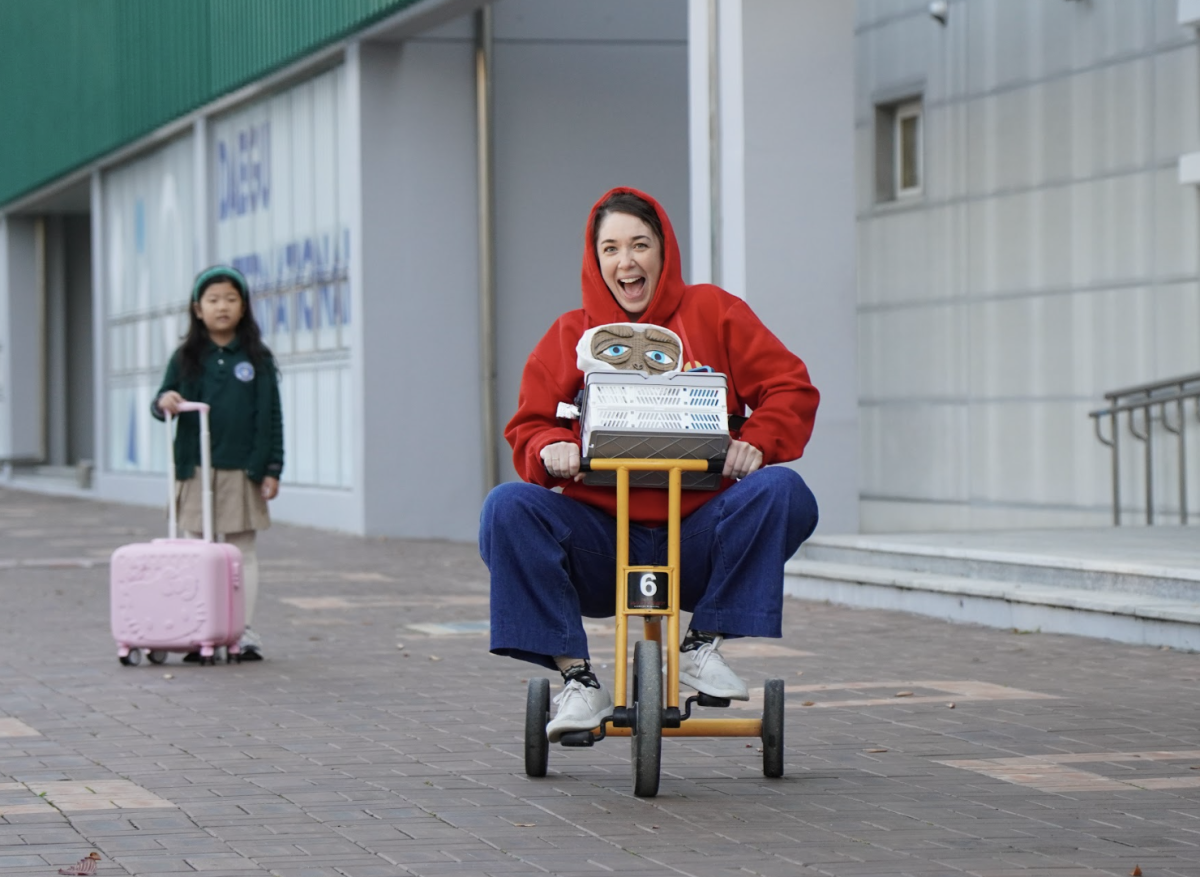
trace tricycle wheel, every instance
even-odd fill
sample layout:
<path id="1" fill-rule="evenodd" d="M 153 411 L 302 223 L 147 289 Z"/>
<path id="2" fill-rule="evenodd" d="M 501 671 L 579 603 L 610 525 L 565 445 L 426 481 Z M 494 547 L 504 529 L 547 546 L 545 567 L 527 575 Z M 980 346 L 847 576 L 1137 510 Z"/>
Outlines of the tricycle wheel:
<path id="1" fill-rule="evenodd" d="M 546 728 L 549 718 L 550 697 L 549 692 L 549 680 L 545 678 L 532 678 L 528 684 L 525 722 L 524 753 L 526 774 L 531 777 L 543 777 L 547 774 L 549 743 Z"/>
<path id="2" fill-rule="evenodd" d="M 661 655 L 659 642 L 643 640 L 636 643 L 634 657 L 633 697 L 636 714 L 631 736 L 631 758 L 634 794 L 640 797 L 654 797 L 659 789 L 663 716 L 663 675 L 661 669 Z"/>
<path id="3" fill-rule="evenodd" d="M 764 708 L 761 734 L 763 745 L 763 772 L 765 777 L 778 778 L 784 774 L 784 681 L 780 679 L 767 679 L 764 689 Z"/>

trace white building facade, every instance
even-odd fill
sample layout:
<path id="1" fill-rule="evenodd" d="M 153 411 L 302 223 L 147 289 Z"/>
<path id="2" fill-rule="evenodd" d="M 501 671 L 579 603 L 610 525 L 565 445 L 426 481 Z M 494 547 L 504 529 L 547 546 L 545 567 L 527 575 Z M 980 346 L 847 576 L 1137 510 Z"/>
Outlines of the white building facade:
<path id="1" fill-rule="evenodd" d="M 181 337 L 193 275 L 212 263 L 234 264 L 251 280 L 254 314 L 281 367 L 287 461 L 275 519 L 372 535 L 473 540 L 482 498 L 493 483 L 514 477 L 501 430 L 513 410 L 525 357 L 554 317 L 579 304 L 579 261 L 587 210 L 612 185 L 633 185 L 654 194 L 672 215 L 691 282 L 713 280 L 747 299 L 772 330 L 805 359 L 823 396 L 815 438 L 797 467 L 815 487 L 827 532 L 858 530 L 854 181 L 854 12 L 841 0 L 610 0 L 424 0 L 0 208 L 0 457 L 9 467 L 92 465 L 89 493 L 100 499 L 158 505 L 165 497 L 166 435 L 148 411 L 167 359 Z"/>
<path id="2" fill-rule="evenodd" d="M 1104 392 L 1200 372 L 1200 306 L 1196 179 L 1181 175 L 1200 146 L 1196 4 L 1177 0 L 1017 2 L 1006 0 L 950 0 L 940 22 L 922 0 L 858 3 L 856 116 L 862 528 L 869 531 L 1104 525 L 1112 521 L 1111 453 L 1097 438 L 1087 412 L 1104 406 Z M 1179 521 L 1177 441 L 1157 421 L 1154 444 L 1157 521 Z M 1121 493 L 1126 522 L 1145 520 L 1144 449 L 1122 422 Z M 1189 402 L 1184 476 L 1193 512 L 1200 497 L 1200 424 Z"/>

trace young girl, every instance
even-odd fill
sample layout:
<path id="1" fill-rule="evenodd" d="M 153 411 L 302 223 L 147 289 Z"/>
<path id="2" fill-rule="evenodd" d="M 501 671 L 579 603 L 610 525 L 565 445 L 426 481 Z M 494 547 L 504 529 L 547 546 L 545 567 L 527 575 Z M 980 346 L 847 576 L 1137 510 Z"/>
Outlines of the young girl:
<path id="1" fill-rule="evenodd" d="M 240 549 L 243 557 L 246 630 L 240 644 L 242 660 L 261 660 L 264 655 L 261 640 L 251 627 L 258 591 L 256 531 L 270 527 L 267 501 L 277 496 L 283 463 L 282 415 L 275 361 L 262 340 L 249 300 L 247 280 L 237 269 L 219 265 L 202 272 L 194 282 L 190 304 L 190 326 L 181 346 L 173 353 L 151 411 L 160 421 L 168 411 L 174 416 L 184 400 L 209 403 L 212 458 L 214 533 Z M 196 471 L 200 460 L 198 414 L 187 412 L 180 415 L 175 444 L 178 524 L 193 539 L 202 532 L 201 489 Z M 199 661 L 199 652 L 186 655 L 185 661 Z"/>

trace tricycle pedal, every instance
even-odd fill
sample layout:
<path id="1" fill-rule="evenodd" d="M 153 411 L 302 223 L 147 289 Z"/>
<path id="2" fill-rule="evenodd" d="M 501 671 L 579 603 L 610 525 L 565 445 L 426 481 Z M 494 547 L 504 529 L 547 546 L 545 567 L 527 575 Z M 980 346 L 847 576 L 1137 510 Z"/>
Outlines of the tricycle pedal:
<path id="1" fill-rule="evenodd" d="M 562 734 L 560 738 L 561 745 L 568 747 L 590 747 L 594 745 L 595 739 L 591 730 L 586 730 L 582 731 L 568 732 Z"/>

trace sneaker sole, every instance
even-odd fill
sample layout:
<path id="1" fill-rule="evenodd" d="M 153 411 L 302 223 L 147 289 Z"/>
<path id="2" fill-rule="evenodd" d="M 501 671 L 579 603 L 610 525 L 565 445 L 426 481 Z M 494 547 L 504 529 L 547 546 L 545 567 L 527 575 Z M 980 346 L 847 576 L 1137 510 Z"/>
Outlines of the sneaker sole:
<path id="1" fill-rule="evenodd" d="M 713 690 L 711 686 L 707 689 L 702 689 L 695 678 L 691 677 L 680 671 L 680 682 L 692 688 L 697 691 L 712 697 L 741 701 L 749 701 L 749 695 L 748 690 L 744 689 L 732 690 L 728 689 L 720 690 Z"/>
<path id="2" fill-rule="evenodd" d="M 588 731 L 600 726 L 604 720 L 612 714 L 610 711 L 598 715 L 589 724 L 572 723 L 571 726 L 564 726 L 553 729 L 550 728 L 554 721 L 547 725 L 547 735 L 550 743 L 558 743 L 562 735 L 580 731 Z"/>

